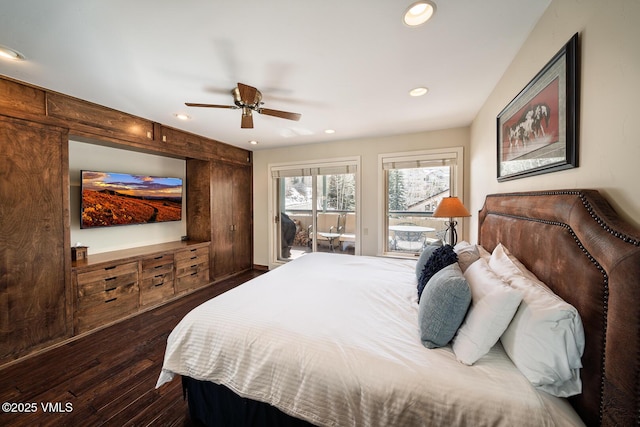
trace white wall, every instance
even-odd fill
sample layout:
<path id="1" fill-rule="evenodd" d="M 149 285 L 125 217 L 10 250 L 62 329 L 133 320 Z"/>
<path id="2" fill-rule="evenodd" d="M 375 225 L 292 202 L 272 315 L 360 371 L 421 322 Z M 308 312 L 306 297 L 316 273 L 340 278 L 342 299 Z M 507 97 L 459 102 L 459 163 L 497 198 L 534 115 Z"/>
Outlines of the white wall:
<path id="1" fill-rule="evenodd" d="M 377 162 L 378 154 L 386 153 L 425 150 L 426 149 L 450 147 L 464 147 L 466 167 L 468 169 L 469 128 L 458 128 L 438 131 L 385 137 L 343 141 L 267 150 L 258 150 L 253 153 L 254 222 L 254 264 L 269 266 L 269 255 L 268 232 L 271 225 L 270 220 L 273 216 L 268 205 L 268 187 L 271 181 L 268 171 L 268 164 L 356 156 L 361 156 L 361 240 L 361 254 L 366 255 L 375 255 L 377 250 L 379 217 L 378 178 Z M 465 176 L 465 189 L 468 188 L 468 177 Z"/>
<path id="2" fill-rule="evenodd" d="M 620 214 L 640 228 L 640 134 L 639 130 L 640 72 L 640 0 L 554 0 L 539 21 L 514 60 L 485 103 L 471 126 L 470 190 L 471 212 L 478 212 L 487 194 L 531 190 L 590 188 L 600 190 Z M 579 168 L 500 183 L 496 180 L 496 116 L 577 31 L 581 35 L 581 79 L 580 102 Z M 472 218 L 470 240 L 477 241 L 477 219 Z"/>
<path id="3" fill-rule="evenodd" d="M 378 153 L 416 150 L 460 145 L 465 147 L 465 158 L 469 168 L 465 178 L 465 204 L 473 215 L 466 223 L 464 238 L 475 242 L 477 238 L 477 211 L 481 208 L 487 194 L 531 190 L 590 188 L 599 189 L 622 216 L 640 228 L 640 133 L 638 129 L 638 102 L 640 98 L 640 49 L 638 43 L 640 36 L 640 2 L 636 0 L 554 0 L 533 30 L 518 54 L 486 101 L 469 129 L 465 128 L 415 134 L 258 151 L 254 152 L 254 263 L 268 266 L 268 231 L 270 215 L 267 202 L 268 164 L 274 163 L 357 155 L 362 156 L 362 227 L 370 232 L 362 237 L 362 254 L 373 255 L 376 251 L 378 215 L 376 187 L 377 179 L 376 162 Z M 581 70 L 579 152 L 579 168 L 499 183 L 496 177 L 496 116 L 577 31 L 581 35 Z"/>
<path id="4" fill-rule="evenodd" d="M 88 252 L 92 254 L 121 249 L 180 240 L 182 236 L 186 234 L 185 206 L 186 198 L 183 191 L 183 220 L 174 222 L 121 226 L 91 229 L 80 229 L 80 170 L 90 170 L 108 172 L 118 172 L 182 178 L 185 185 L 185 161 L 178 159 L 142 153 L 75 141 L 69 141 L 70 207 L 71 244 L 74 245 L 79 242 L 89 247 Z"/>

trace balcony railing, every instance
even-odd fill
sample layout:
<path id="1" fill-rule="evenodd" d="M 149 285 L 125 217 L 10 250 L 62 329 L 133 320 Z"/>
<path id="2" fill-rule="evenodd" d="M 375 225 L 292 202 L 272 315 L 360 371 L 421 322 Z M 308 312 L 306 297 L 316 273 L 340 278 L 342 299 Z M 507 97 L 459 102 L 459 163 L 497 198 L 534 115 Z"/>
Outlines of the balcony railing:
<path id="1" fill-rule="evenodd" d="M 386 238 L 388 243 L 386 251 L 393 253 L 404 253 L 413 254 L 421 252 L 422 248 L 419 244 L 414 244 L 409 240 L 401 239 L 413 239 L 419 234 L 417 241 L 421 239 L 425 244 L 443 237 L 446 227 L 442 218 L 432 218 L 432 212 L 400 211 L 393 211 L 389 213 L 388 222 L 389 229 Z M 313 220 L 312 210 L 307 209 L 289 209 L 284 212 L 295 222 L 298 231 L 293 245 L 294 249 L 310 252 L 310 243 Z M 331 214 L 336 218 L 330 220 L 333 232 L 348 233 L 357 235 L 357 230 L 347 230 L 345 222 L 346 214 L 354 214 L 354 211 L 338 210 L 318 211 L 318 214 Z M 344 244 L 345 242 L 338 239 L 331 246 L 326 241 L 318 240 L 318 251 L 325 251 L 334 250 L 338 252 L 346 251 L 352 253 L 353 244 Z M 323 225 L 327 230 L 317 230 L 324 233 L 329 231 L 329 226 L 325 221 Z M 405 226 L 410 226 L 409 231 L 398 231 L 398 226 L 402 226 L 400 230 L 407 230 Z M 419 231 L 423 228 L 427 231 Z M 341 241 L 340 245 L 336 244 Z"/>

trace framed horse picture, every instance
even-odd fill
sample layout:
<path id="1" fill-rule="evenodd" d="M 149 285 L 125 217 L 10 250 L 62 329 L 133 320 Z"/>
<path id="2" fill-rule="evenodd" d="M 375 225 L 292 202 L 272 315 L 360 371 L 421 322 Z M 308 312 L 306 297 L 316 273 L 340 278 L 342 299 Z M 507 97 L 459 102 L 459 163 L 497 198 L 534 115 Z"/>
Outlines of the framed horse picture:
<path id="1" fill-rule="evenodd" d="M 578 167 L 578 113 L 579 77 L 578 36 L 577 32 L 526 86 L 497 116 L 497 178 L 498 182 Z"/>

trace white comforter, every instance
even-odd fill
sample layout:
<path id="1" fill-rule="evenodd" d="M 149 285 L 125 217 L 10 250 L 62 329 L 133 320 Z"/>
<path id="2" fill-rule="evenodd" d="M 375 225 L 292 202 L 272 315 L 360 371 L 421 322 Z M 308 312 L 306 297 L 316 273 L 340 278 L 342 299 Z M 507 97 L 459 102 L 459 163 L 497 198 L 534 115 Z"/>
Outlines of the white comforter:
<path id="1" fill-rule="evenodd" d="M 450 347 L 433 350 L 424 347 L 419 340 L 415 261 L 319 253 L 306 255 L 204 303 L 185 316 L 169 336 L 164 363 L 157 388 L 178 374 L 225 385 L 241 396 L 270 403 L 289 414 L 323 426 L 376 426 L 479 425 L 530 426 L 576 425 L 581 422 L 565 401 L 535 390 L 511 362 L 499 344 L 473 366 L 465 366 L 456 361 Z"/>

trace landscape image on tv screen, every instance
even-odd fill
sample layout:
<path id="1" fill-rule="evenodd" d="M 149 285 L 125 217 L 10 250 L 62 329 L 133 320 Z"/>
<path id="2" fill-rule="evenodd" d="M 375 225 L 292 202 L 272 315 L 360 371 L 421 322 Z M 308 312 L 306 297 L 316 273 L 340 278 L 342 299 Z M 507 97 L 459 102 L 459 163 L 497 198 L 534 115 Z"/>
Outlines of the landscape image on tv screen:
<path id="1" fill-rule="evenodd" d="M 105 227 L 109 226 L 154 223 L 170 221 L 180 221 L 182 217 L 182 194 L 183 184 L 181 178 L 159 177 L 119 173 L 88 171 L 81 171 L 81 228 Z"/>

